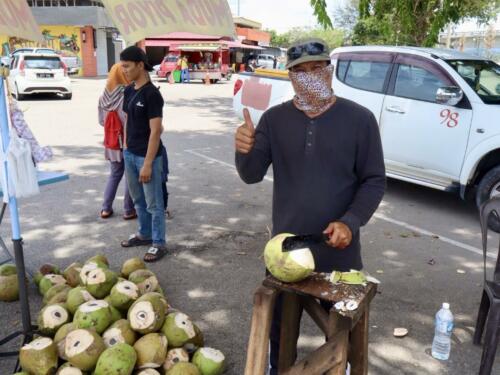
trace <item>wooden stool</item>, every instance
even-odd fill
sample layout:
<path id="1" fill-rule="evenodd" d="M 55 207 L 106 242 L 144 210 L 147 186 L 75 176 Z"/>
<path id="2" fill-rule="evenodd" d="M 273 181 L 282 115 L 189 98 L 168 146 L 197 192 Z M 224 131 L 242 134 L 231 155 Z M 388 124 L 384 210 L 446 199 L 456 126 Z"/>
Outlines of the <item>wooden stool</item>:
<path id="1" fill-rule="evenodd" d="M 314 273 L 310 278 L 298 283 L 283 283 L 272 277 L 266 278 L 255 294 L 252 320 L 245 371 L 244 375 L 266 375 L 268 367 L 267 355 L 269 348 L 269 339 L 275 302 L 277 295 L 283 293 L 283 301 L 279 361 L 279 374 L 284 375 L 345 375 L 347 360 L 351 365 L 351 375 L 366 375 L 368 370 L 368 326 L 370 304 L 376 293 L 377 285 L 370 283 L 366 286 L 355 286 L 342 284 L 334 285 L 328 281 L 328 274 Z M 299 363 L 294 364 L 297 350 L 296 343 L 299 336 L 301 309 L 306 311 L 329 340 Z M 356 311 L 338 312 L 333 308 L 328 314 L 317 300 L 322 300 L 334 303 L 341 301 L 352 300 L 359 304 Z"/>

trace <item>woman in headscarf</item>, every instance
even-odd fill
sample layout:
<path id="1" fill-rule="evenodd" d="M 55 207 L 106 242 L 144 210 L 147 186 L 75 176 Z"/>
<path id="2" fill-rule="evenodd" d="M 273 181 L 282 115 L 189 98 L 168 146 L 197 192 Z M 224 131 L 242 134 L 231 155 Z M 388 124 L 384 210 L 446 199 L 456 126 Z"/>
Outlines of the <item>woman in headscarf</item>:
<path id="1" fill-rule="evenodd" d="M 104 219 L 110 218 L 113 214 L 113 204 L 119 184 L 124 174 L 123 147 L 123 129 L 126 122 L 126 116 L 122 109 L 123 103 L 123 96 L 125 87 L 131 83 L 126 79 L 120 63 L 113 65 L 109 73 L 105 89 L 102 95 L 99 99 L 98 109 L 100 126 L 105 127 L 105 157 L 110 163 L 110 173 L 104 195 L 104 199 L 100 216 Z M 123 219 L 128 220 L 134 219 L 137 217 L 133 202 L 129 194 L 127 183 L 125 183 L 124 204 L 124 210 Z M 110 126 L 121 127 L 121 132 L 112 136 L 118 138 L 118 144 L 114 139 L 115 146 L 110 145 L 114 141 L 109 139 L 110 130 Z"/>

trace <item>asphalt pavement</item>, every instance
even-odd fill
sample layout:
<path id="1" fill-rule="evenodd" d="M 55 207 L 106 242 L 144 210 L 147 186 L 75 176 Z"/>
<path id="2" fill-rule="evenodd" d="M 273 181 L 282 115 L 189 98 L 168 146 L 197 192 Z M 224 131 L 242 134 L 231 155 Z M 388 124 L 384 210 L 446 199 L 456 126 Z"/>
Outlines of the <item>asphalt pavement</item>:
<path id="1" fill-rule="evenodd" d="M 259 184 L 248 186 L 241 182 L 234 169 L 233 133 L 239 122 L 232 112 L 232 81 L 209 86 L 199 83 L 176 85 L 160 82 L 161 91 L 166 101 L 163 138 L 168 148 L 171 174 L 169 179 L 170 209 L 174 216 L 168 223 L 168 244 L 171 254 L 150 268 L 157 274 L 171 304 L 191 316 L 202 327 L 208 345 L 224 351 L 228 359 L 228 375 L 243 374 L 252 304 L 252 294 L 264 277 L 262 251 L 267 240 L 271 221 L 272 174 Z M 362 231 L 364 268 L 382 282 L 370 313 L 369 375 L 438 374 L 471 375 L 478 372 L 481 349 L 471 344 L 482 286 L 483 272 L 478 219 L 474 205 L 450 194 L 389 179 L 386 197 L 373 219 Z M 106 221 L 98 217 L 108 170 L 102 147 L 103 132 L 97 121 L 97 99 L 104 86 L 104 80 L 73 79 L 74 96 L 71 102 L 44 96 L 20 103 L 27 120 L 41 144 L 52 146 L 55 154 L 53 161 L 40 165 L 41 169 L 68 172 L 71 180 L 42 188 L 41 195 L 20 201 L 21 224 L 27 266 L 32 271 L 45 261 L 65 266 L 77 260 L 84 260 L 98 252 L 106 253 L 115 269 L 128 257 L 141 255 L 145 249 L 123 250 L 118 243 L 135 231 L 135 223 L 122 220 L 122 187 L 114 208 L 116 216 Z M 443 302 L 449 302 L 456 320 L 451 357 L 446 363 L 433 359 L 430 354 L 433 332 L 434 316 Z M 18 303 L 0 303 L 0 337 L 21 326 Z M 322 343 L 322 335 L 306 317 L 300 343 L 300 357 Z M 32 286 L 30 298 L 33 321 L 42 301 Z M 10 237 L 8 214 L 0 228 L 0 235 L 7 241 Z M 407 328 L 410 335 L 401 339 L 393 338 L 393 330 L 397 327 Z M 497 239 L 493 237 L 489 263 L 491 269 Z M 13 366 L 13 361 L 6 361 L 4 369 Z M 498 360 L 493 373 L 500 373 Z"/>

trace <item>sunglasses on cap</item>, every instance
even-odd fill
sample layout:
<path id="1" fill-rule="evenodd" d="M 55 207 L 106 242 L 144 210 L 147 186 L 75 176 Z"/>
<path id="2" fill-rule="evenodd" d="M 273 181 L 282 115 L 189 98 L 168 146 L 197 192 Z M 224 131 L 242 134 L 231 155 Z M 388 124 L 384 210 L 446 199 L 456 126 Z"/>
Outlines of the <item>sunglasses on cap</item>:
<path id="1" fill-rule="evenodd" d="M 326 52 L 326 48 L 324 44 L 317 42 L 308 43 L 292 47 L 287 51 L 287 55 L 290 62 L 291 61 L 296 60 L 304 55 L 304 53 L 310 56 L 315 56 L 323 54 Z"/>

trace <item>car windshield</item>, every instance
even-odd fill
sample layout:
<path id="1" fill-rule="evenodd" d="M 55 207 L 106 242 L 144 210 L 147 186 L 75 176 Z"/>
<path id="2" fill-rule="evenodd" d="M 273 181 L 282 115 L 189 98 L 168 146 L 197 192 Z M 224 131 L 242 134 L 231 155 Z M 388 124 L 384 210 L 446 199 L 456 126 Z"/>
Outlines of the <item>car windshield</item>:
<path id="1" fill-rule="evenodd" d="M 450 60 L 447 61 L 474 90 L 486 104 L 500 104 L 500 66 L 492 61 L 484 60 Z"/>
<path id="2" fill-rule="evenodd" d="M 62 69 L 60 58 L 56 56 L 52 57 L 48 56 L 24 56 L 25 67 L 28 69 Z"/>
<path id="3" fill-rule="evenodd" d="M 36 52 L 42 54 L 57 54 L 55 50 L 49 49 L 37 49 Z"/>
<path id="4" fill-rule="evenodd" d="M 178 61 L 178 57 L 176 56 L 167 56 L 164 61 L 167 62 L 176 62 Z"/>

